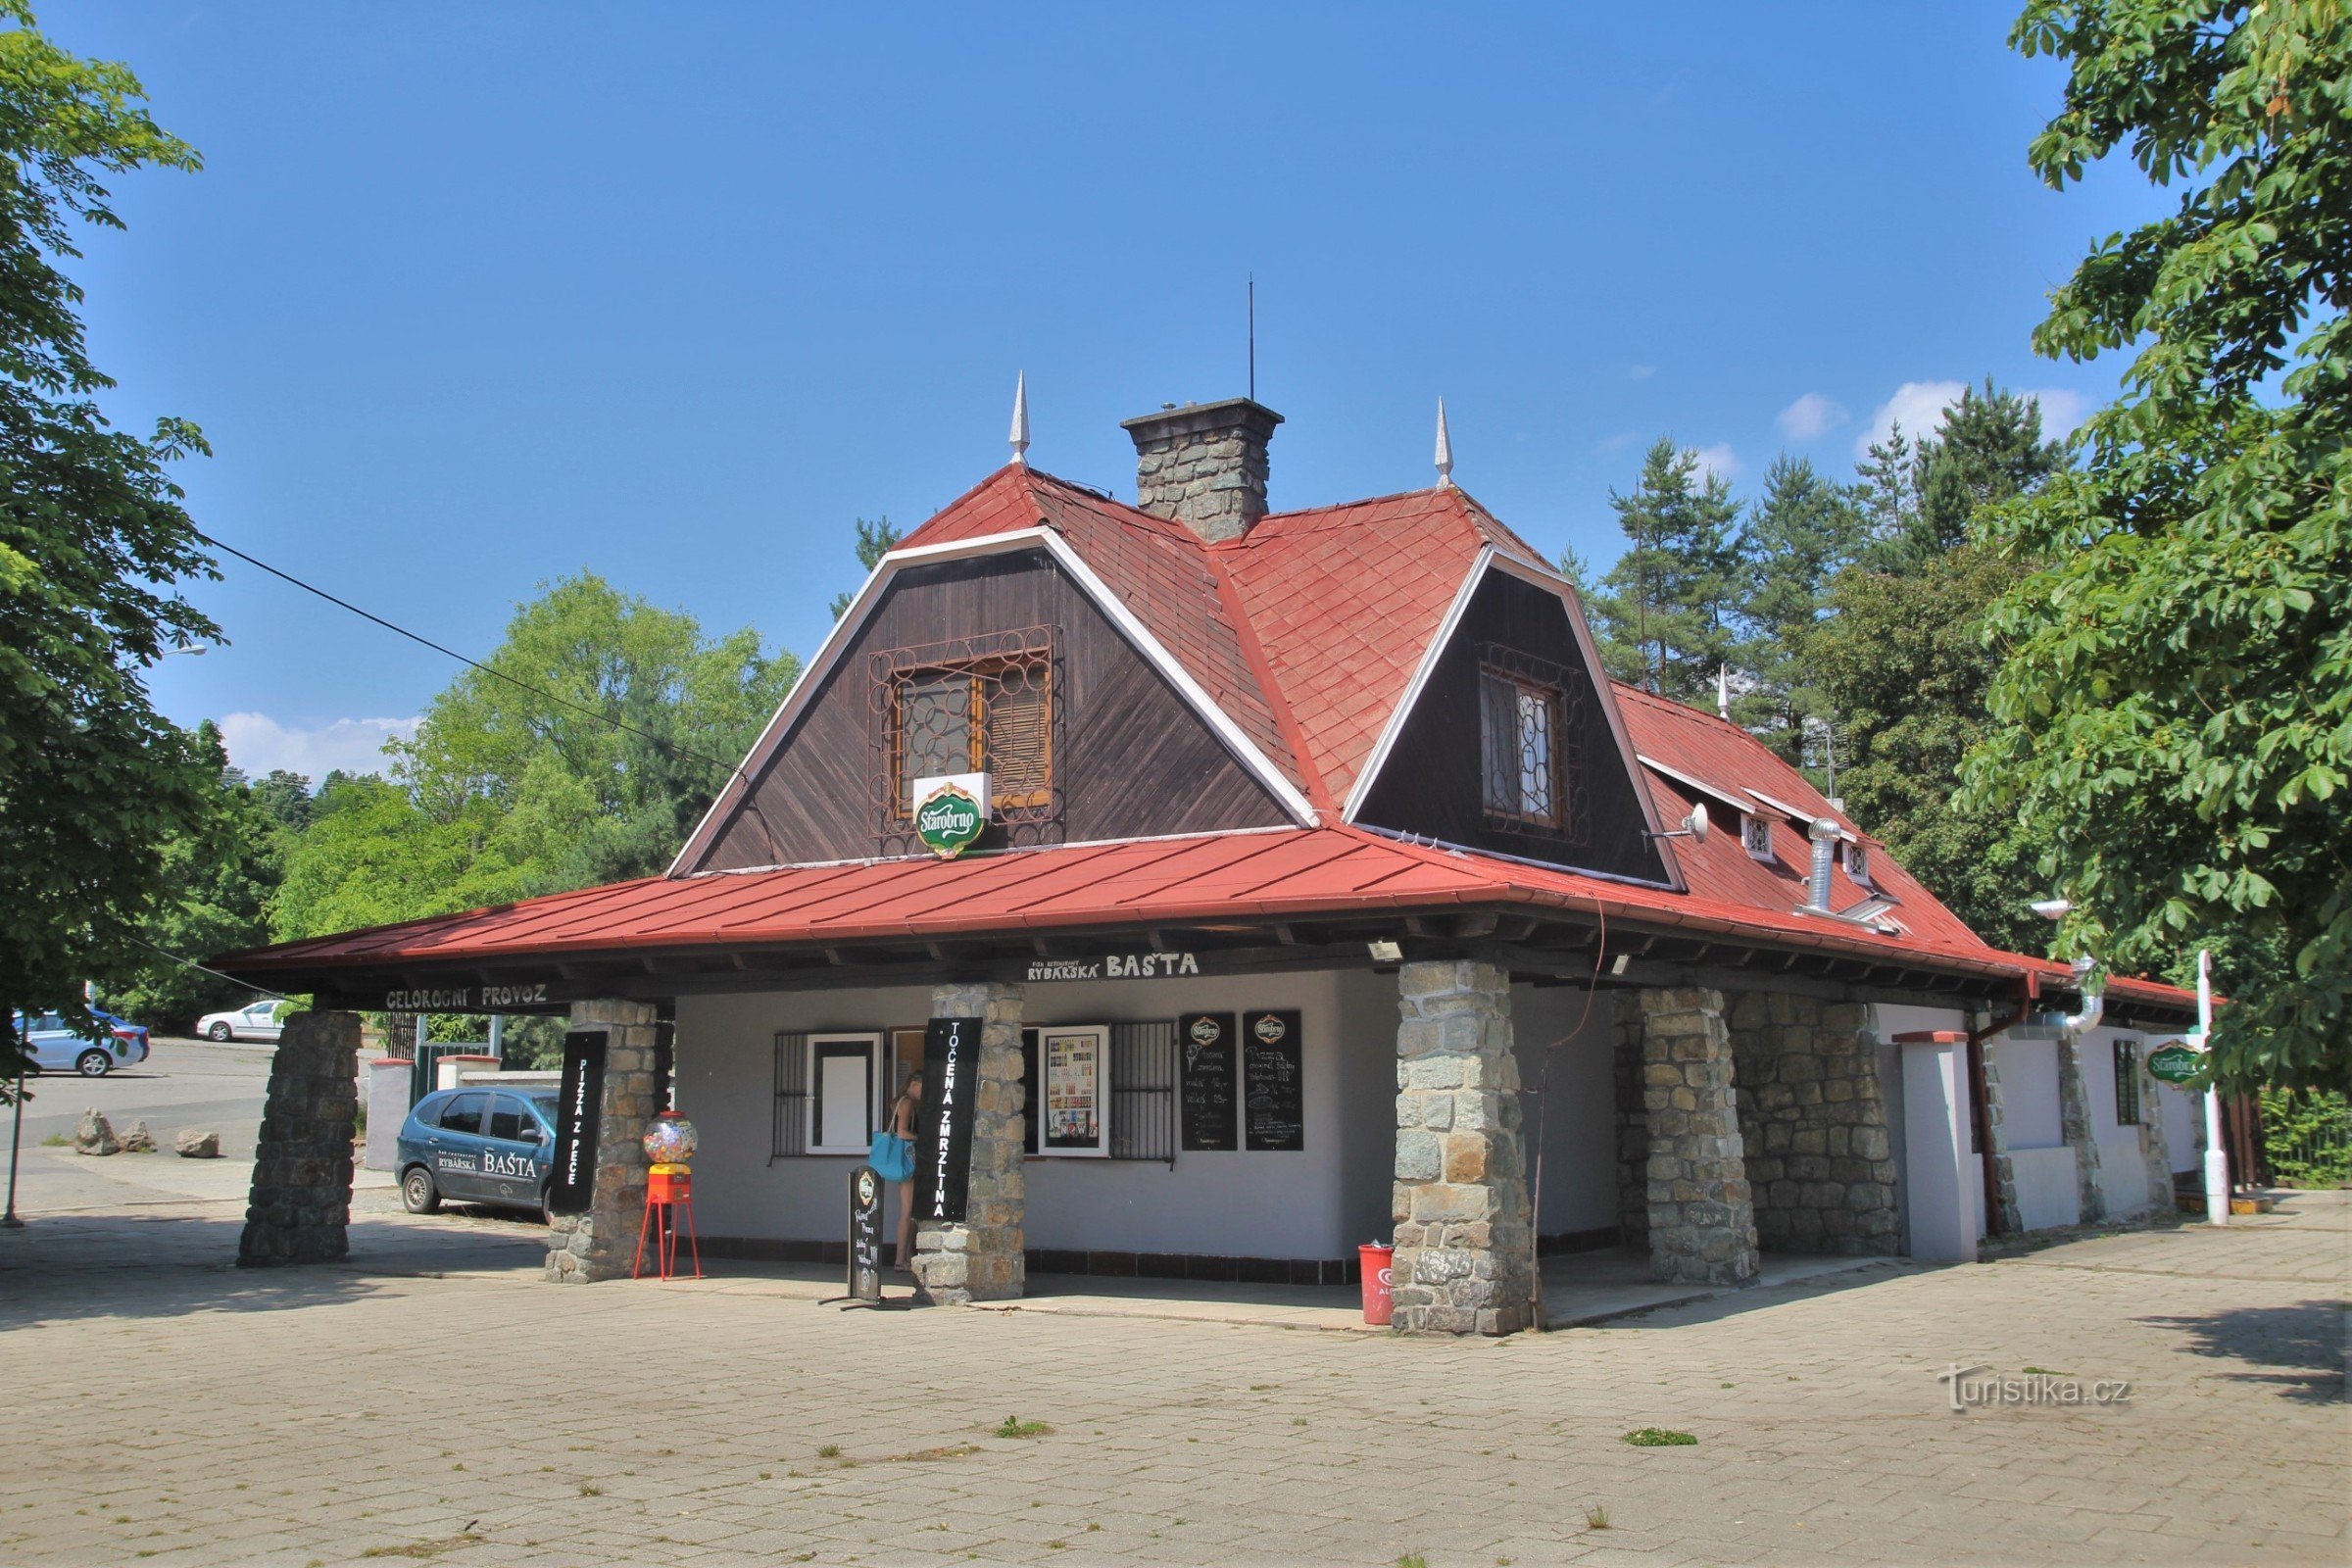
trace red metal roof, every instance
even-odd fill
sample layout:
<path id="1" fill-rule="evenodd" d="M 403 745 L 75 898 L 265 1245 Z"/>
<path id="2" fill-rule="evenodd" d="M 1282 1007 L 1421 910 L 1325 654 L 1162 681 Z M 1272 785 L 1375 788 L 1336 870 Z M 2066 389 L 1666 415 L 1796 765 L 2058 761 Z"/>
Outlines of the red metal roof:
<path id="1" fill-rule="evenodd" d="M 629 882 L 227 956 L 216 962 L 247 976 L 635 950 L 827 946 L 908 938 L 942 938 L 989 930 L 1050 931 L 1239 918 L 1303 919 L 1388 909 L 1512 906 L 1564 910 L 1703 933 L 1767 939 L 1778 944 L 1991 977 L 2071 978 L 2061 964 L 1921 936 L 1888 937 L 1813 918 L 1410 843 L 1341 825 L 1145 842 L 1005 851 L 948 861 L 927 858 Z M 2186 995 L 2170 987 L 2118 979 L 2115 993 L 2177 1004 Z"/>

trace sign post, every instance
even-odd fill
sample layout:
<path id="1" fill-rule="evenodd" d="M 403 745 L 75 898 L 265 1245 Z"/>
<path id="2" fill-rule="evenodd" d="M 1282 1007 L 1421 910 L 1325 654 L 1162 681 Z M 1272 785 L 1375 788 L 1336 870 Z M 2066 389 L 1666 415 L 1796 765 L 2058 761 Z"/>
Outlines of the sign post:
<path id="1" fill-rule="evenodd" d="M 2204 1101 L 2207 1146 L 2204 1161 L 2204 1180 L 2208 1222 L 2218 1226 L 2228 1225 L 2230 1193 L 2219 1084 L 2210 1081 Z M 2198 961 L 2198 1004 L 2199 1026 L 2196 1042 L 2199 1051 L 2209 1052 L 2212 1026 L 2211 967 L 2209 950 L 2200 950 Z"/>

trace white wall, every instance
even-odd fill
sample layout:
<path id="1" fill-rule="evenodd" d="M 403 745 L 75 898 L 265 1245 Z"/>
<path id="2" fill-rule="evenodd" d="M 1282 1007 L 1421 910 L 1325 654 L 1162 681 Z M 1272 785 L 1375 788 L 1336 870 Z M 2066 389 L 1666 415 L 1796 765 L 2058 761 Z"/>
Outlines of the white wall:
<path id="1" fill-rule="evenodd" d="M 1903 1226 L 1901 1245 L 1904 1255 L 1911 1254 L 1911 1201 L 1909 1111 L 1901 1054 L 1907 1048 L 1892 1044 L 1895 1035 L 1936 1031 L 1967 1031 L 1968 1019 L 1964 1010 L 1880 1004 L 1872 1008 L 1872 1028 L 1879 1042 L 1879 1070 L 1889 1134 L 1890 1153 L 1896 1167 L 1898 1206 Z M 1962 1068 L 1957 1089 L 1966 1179 L 1961 1183 L 1970 1226 L 1980 1240 L 1985 1235 L 1981 1156 L 1967 1146 L 1975 1112 L 1965 1063 L 1966 1047 L 1961 1047 Z"/>
<path id="2" fill-rule="evenodd" d="M 2080 1193 L 2075 1155 L 2072 1148 L 2060 1147 L 2010 1151 L 2021 1223 L 2027 1231 L 2078 1224 L 2080 1217 Z"/>
<path id="3" fill-rule="evenodd" d="M 2202 1099 L 2169 1085 L 2159 1084 L 2157 1094 L 2167 1139 L 2167 1150 L 2171 1170 L 2175 1173 L 2201 1171 L 2202 1164 L 2196 1142 L 2204 1113 Z M 2159 1045 L 2175 1036 L 2158 1036 Z"/>
<path id="4" fill-rule="evenodd" d="M 1328 971 L 1233 978 L 1031 984 L 1025 992 L 1024 1021 L 1033 1024 L 1172 1019 L 1182 1011 L 1297 1007 L 1302 1012 L 1304 1151 L 1178 1153 L 1175 1163 L 1054 1157 L 1026 1161 L 1026 1244 L 1030 1248 L 1321 1259 L 1350 1256 L 1355 1243 L 1386 1235 L 1393 1144 L 1395 980 Z M 775 1033 L 921 1026 L 930 1011 L 928 987 L 808 993 L 761 993 L 681 998 L 676 1017 L 677 1104 L 701 1131 L 696 1193 L 701 1226 L 712 1236 L 808 1241 L 842 1240 L 853 1156 L 770 1157 Z"/>
<path id="5" fill-rule="evenodd" d="M 1539 987 L 1523 984 L 1512 987 L 1514 1042 L 1524 1087 L 1523 1127 L 1533 1193 L 1540 1115 L 1543 1188 L 1537 1221 L 1544 1235 L 1558 1235 L 1614 1228 L 1617 1224 L 1614 1051 L 1616 1041 L 1614 998 L 1605 993 L 1594 993 L 1588 1012 L 1586 992 L 1579 986 Z"/>
<path id="6" fill-rule="evenodd" d="M 2010 1152 L 2060 1147 L 2064 1143 L 2055 1040 L 2014 1040 L 2004 1036 L 1994 1036 L 1986 1048 L 1998 1071 L 2005 1142 Z"/>

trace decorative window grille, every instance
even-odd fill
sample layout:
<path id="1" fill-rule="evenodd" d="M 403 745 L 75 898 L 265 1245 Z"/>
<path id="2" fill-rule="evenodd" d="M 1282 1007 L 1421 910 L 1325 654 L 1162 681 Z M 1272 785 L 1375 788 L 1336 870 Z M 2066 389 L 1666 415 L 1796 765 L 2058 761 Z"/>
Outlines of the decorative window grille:
<path id="1" fill-rule="evenodd" d="M 1846 840 L 1841 842 L 1843 868 L 1849 878 L 1859 884 L 1866 886 L 1870 884 L 1870 870 L 1867 847 L 1855 841 Z"/>
<path id="2" fill-rule="evenodd" d="M 878 652 L 870 657 L 876 829 L 884 854 L 915 853 L 909 795 L 914 780 L 945 774 L 986 771 L 991 775 L 992 820 L 1009 844 L 1053 843 L 1059 816 L 1055 764 L 1059 724 L 1054 628 L 1040 626 L 930 645 Z"/>
<path id="3" fill-rule="evenodd" d="M 1491 644 L 1480 648 L 1479 700 L 1484 811 L 1490 829 L 1554 842 L 1584 843 L 1587 833 L 1586 804 L 1573 784 L 1579 772 L 1575 736 L 1579 733 L 1584 683 L 1562 666 Z"/>
<path id="4" fill-rule="evenodd" d="M 1769 860 L 1774 858 L 1770 819 L 1757 812 L 1741 811 L 1740 816 L 1740 831 L 1742 847 L 1750 857 L 1760 860 Z"/>
<path id="5" fill-rule="evenodd" d="M 770 1163 L 775 1159 L 807 1153 L 808 1063 L 808 1035 L 801 1033 L 779 1032 L 773 1038 L 773 1075 L 774 1091 Z"/>
<path id="6" fill-rule="evenodd" d="M 2119 1127 L 2139 1125 L 2142 1118 L 2141 1087 L 2139 1081 L 2139 1048 L 2137 1040 L 2120 1039 L 2113 1042 L 2113 1059 L 2116 1101 L 2116 1120 Z"/>

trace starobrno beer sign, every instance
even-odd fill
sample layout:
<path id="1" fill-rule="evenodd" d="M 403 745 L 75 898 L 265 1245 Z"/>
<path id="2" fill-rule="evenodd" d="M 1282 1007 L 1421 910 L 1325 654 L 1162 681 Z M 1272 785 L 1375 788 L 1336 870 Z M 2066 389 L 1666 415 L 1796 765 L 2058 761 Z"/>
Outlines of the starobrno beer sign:
<path id="1" fill-rule="evenodd" d="M 955 858 L 980 837 L 986 826 L 985 813 L 978 799 L 960 784 L 943 784 L 922 801 L 915 811 L 915 835 L 932 852 L 944 858 Z"/>
<path id="2" fill-rule="evenodd" d="M 2147 1068 L 2150 1074 L 2162 1082 L 2178 1085 L 2190 1083 L 2199 1076 L 2204 1064 L 2203 1054 L 2184 1044 L 2177 1043 L 2162 1047 L 2147 1057 Z"/>

